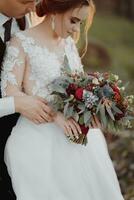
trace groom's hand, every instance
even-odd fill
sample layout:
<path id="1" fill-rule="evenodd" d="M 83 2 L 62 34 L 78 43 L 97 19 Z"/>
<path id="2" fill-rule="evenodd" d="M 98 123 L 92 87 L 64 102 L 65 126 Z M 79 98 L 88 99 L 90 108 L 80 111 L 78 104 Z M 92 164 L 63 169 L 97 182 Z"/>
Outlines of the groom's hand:
<path id="1" fill-rule="evenodd" d="M 16 96 L 14 97 L 15 105 L 16 112 L 18 112 L 30 120 L 37 124 L 48 122 L 52 122 L 53 120 L 53 116 L 54 114 L 52 110 L 47 104 L 47 103 L 44 99 L 40 97 L 30 96 L 24 95 L 26 96 Z"/>

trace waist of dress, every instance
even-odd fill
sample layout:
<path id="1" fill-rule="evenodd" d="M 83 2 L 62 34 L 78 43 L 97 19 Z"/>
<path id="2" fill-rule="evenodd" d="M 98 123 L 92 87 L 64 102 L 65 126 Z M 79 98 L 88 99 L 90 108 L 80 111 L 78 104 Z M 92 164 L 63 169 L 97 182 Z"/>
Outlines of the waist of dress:
<path id="1" fill-rule="evenodd" d="M 20 116 L 16 125 L 17 125 L 21 128 L 25 128 L 26 129 L 28 127 L 30 127 L 37 130 L 44 130 L 44 128 L 50 128 L 51 126 L 51 129 L 55 129 L 54 130 L 58 128 L 58 129 L 62 130 L 61 129 L 55 122 L 50 122 L 38 124 L 36 124 L 30 120 L 25 117 L 21 115 Z M 90 129 L 89 130 L 89 131 L 87 135 L 88 136 L 89 134 L 93 134 L 98 133 L 102 135 L 102 131 L 98 128 L 92 128 Z"/>
<path id="2" fill-rule="evenodd" d="M 26 125 L 28 128 L 28 126 L 38 129 L 39 128 L 43 128 L 47 126 L 51 126 L 49 125 L 53 126 L 51 125 L 57 126 L 54 122 L 50 122 L 44 123 L 46 122 L 39 124 L 37 124 L 32 121 L 21 115 L 20 116 L 18 120 L 16 125 L 20 126 L 21 128 L 24 127 L 26 128 Z"/>

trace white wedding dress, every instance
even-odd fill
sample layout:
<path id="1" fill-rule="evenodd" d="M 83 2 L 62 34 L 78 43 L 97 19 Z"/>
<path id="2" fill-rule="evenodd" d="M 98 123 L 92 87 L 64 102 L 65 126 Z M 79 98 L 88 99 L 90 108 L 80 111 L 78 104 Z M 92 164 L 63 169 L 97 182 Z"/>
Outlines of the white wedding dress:
<path id="1" fill-rule="evenodd" d="M 22 116 L 21 115 L 15 127 L 14 127 L 5 147 L 5 162 L 7 166 L 17 198 L 17 200 L 123 200 L 116 174 L 108 152 L 106 142 L 102 132 L 98 129 L 90 129 L 88 135 L 88 145 L 84 146 L 72 143 L 67 139 L 62 129 L 56 123 L 48 123 L 37 125 Z M 60 53 L 56 51 L 52 52 L 37 42 L 34 38 L 27 35 L 27 32 L 20 32 L 12 39 L 8 46 L 7 51 L 3 65 L 2 80 L 2 90 L 3 96 L 18 95 L 24 95 L 23 92 L 28 94 L 41 96 L 49 101 L 51 98 L 50 93 L 52 89 L 48 86 L 53 80 L 61 75 L 61 69 L 63 66 L 64 53 L 68 58 L 72 71 L 79 70 L 79 71 L 83 70 L 76 47 L 72 38 L 70 37 L 62 41 L 60 45 L 63 45 L 63 51 Z"/>

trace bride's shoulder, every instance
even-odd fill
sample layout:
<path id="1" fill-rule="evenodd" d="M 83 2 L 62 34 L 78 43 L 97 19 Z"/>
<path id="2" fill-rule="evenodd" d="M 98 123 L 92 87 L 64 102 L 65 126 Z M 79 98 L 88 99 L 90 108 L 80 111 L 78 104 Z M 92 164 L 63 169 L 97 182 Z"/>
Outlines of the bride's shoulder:
<path id="1" fill-rule="evenodd" d="M 20 31 L 16 33 L 13 37 L 13 39 L 18 39 L 22 42 L 24 42 L 27 43 L 25 42 L 32 43 L 34 41 L 31 35 L 30 36 L 30 32 L 26 30 L 27 31 Z"/>
<path id="2" fill-rule="evenodd" d="M 23 31 L 19 31 L 17 32 L 13 35 L 12 36 L 11 41 L 12 41 L 16 40 L 21 42 L 22 44 L 22 42 L 29 43 L 33 43 L 34 41 L 34 37 L 32 36 L 34 31 L 35 27 L 32 27 Z"/>
<path id="3" fill-rule="evenodd" d="M 35 42 L 34 40 L 30 35 L 30 34 L 29 30 L 25 30 L 27 31 L 19 31 L 17 32 L 13 35 L 12 36 L 10 40 L 7 44 L 7 49 L 10 50 L 11 48 L 18 49 L 20 51 L 22 51 L 26 53 L 28 51 L 26 51 L 32 44 L 33 46 Z"/>

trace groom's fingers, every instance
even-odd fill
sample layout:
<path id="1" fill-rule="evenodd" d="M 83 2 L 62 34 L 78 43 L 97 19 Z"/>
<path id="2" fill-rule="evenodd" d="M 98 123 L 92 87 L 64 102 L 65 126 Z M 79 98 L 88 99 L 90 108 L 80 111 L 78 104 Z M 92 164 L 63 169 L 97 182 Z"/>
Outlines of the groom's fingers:
<path id="1" fill-rule="evenodd" d="M 43 111 L 49 115 L 50 117 L 54 117 L 55 113 L 53 111 L 50 107 L 51 106 L 49 106 L 45 104 L 42 106 Z"/>
<path id="2" fill-rule="evenodd" d="M 48 121 L 41 116 L 39 116 L 37 120 L 38 120 L 39 123 L 43 123 Z"/>
<path id="3" fill-rule="evenodd" d="M 40 105 L 44 111 L 48 113 L 48 114 L 53 116 L 54 114 L 54 113 L 52 109 L 48 104 L 48 103 L 45 99 L 41 97 L 35 96 L 35 98 L 36 98 L 40 101 Z"/>
<path id="4" fill-rule="evenodd" d="M 52 109 L 48 104 L 48 103 L 45 99 L 41 97 L 35 96 L 35 98 L 37 98 L 40 102 L 41 107 L 45 113 L 47 113 L 50 117 L 54 117 L 55 113 Z M 44 116 L 43 115 L 43 117 L 44 117 Z"/>
<path id="5" fill-rule="evenodd" d="M 52 122 L 53 120 L 53 118 L 49 115 L 46 113 L 42 111 L 41 116 L 43 120 L 44 123 L 44 119 L 46 122 Z"/>
<path id="6" fill-rule="evenodd" d="M 47 104 L 48 103 L 44 98 L 37 96 L 34 97 L 39 100 L 41 102 Z"/>

